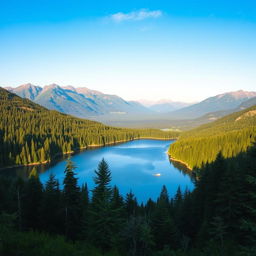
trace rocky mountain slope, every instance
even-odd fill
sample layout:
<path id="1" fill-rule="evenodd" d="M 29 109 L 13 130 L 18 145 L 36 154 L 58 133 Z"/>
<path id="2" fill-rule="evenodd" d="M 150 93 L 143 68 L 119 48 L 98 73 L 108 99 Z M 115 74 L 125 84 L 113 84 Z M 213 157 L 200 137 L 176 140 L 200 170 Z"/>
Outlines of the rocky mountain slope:
<path id="1" fill-rule="evenodd" d="M 76 88 L 69 86 L 62 87 L 56 84 L 53 84 L 42 87 L 37 86 L 30 84 L 25 84 L 15 88 L 8 87 L 6 89 L 16 94 L 21 97 L 29 99 L 47 108 L 52 110 L 56 110 L 61 112 L 79 117 L 90 117 L 99 115 L 112 114 L 121 115 L 139 113 L 147 113 L 151 112 L 149 109 L 136 102 L 132 102 L 126 101 L 120 97 L 113 95 L 106 94 L 93 90 L 84 87 L 82 88 Z"/>
<path id="2" fill-rule="evenodd" d="M 256 92 L 249 92 L 240 90 L 238 91 L 225 93 L 210 97 L 198 103 L 169 113 L 170 114 L 170 118 L 187 119 L 197 118 L 204 115 L 212 112 L 225 111 L 226 115 L 228 110 L 232 114 L 232 112 L 239 111 L 239 107 L 242 103 L 251 99 L 252 98 L 256 97 Z M 217 114 L 220 115 L 220 113 Z"/>

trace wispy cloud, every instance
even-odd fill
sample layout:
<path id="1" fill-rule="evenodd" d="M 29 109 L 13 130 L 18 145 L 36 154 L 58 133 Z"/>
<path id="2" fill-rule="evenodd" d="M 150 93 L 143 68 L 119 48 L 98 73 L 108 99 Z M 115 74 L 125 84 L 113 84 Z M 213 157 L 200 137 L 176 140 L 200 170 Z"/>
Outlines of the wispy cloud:
<path id="1" fill-rule="evenodd" d="M 158 18 L 162 16 L 163 15 L 162 11 L 158 10 L 155 10 L 151 11 L 146 9 L 142 9 L 140 10 L 127 13 L 119 12 L 111 15 L 110 17 L 114 22 L 133 21 L 139 21 L 150 18 Z"/>

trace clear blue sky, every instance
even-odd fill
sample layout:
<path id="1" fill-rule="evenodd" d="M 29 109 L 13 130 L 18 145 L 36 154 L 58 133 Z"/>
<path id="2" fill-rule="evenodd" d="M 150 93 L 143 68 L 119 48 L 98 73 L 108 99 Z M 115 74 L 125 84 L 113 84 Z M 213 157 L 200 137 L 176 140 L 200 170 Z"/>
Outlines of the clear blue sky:
<path id="1" fill-rule="evenodd" d="M 51 0 L 1 0 L 0 5 L 0 86 L 17 86 L 24 83 L 30 82 L 37 85 L 56 83 L 62 85 L 84 86 L 105 92 L 119 95 L 127 99 L 154 99 L 169 98 L 174 100 L 191 101 L 197 101 L 209 96 L 228 91 L 239 90 L 256 90 L 256 2 L 252 0 L 196 0 L 169 0 L 142 1 L 138 0 L 121 1 Z"/>

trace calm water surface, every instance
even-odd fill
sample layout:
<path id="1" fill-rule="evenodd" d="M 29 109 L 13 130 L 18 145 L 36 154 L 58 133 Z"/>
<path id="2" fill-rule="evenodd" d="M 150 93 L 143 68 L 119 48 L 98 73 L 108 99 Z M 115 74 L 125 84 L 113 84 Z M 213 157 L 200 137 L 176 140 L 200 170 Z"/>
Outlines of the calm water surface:
<path id="1" fill-rule="evenodd" d="M 122 195 L 124 195 L 132 190 L 139 202 L 145 202 L 150 198 L 155 199 L 159 196 L 162 186 L 166 185 L 170 196 L 174 195 L 179 185 L 183 191 L 187 188 L 192 190 L 194 186 L 189 175 L 175 167 L 169 160 L 167 153 L 169 146 L 174 141 L 144 140 L 138 140 L 112 146 L 87 150 L 71 156 L 71 160 L 75 163 L 78 180 L 80 185 L 86 182 L 90 191 L 94 186 L 93 178 L 95 175 L 94 170 L 97 169 L 98 163 L 104 158 L 109 165 L 112 175 L 112 185 L 117 185 Z M 54 173 L 62 185 L 66 161 L 61 161 L 52 166 L 40 173 L 40 179 L 44 184 L 48 179 L 50 173 Z M 160 174 L 160 176 L 156 176 L 156 174 Z"/>

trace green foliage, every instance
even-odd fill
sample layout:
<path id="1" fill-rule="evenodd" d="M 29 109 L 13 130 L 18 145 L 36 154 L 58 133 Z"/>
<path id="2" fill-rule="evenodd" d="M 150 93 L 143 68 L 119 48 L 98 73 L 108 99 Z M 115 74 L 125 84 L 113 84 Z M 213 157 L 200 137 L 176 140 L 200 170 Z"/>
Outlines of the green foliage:
<path id="1" fill-rule="evenodd" d="M 5 236 L 1 237 L 0 248 L 0 254 L 3 255 L 14 256 L 18 255 L 35 256 L 35 255 L 40 256 L 77 256 L 81 255 L 96 256 L 101 256 L 102 254 L 95 248 L 91 247 L 81 246 L 77 243 L 66 242 L 64 236 L 51 236 L 47 234 L 43 233 L 33 232 L 22 232 L 12 231 L 9 236 Z"/>
<path id="2" fill-rule="evenodd" d="M 59 183 L 58 181 L 53 174 L 50 174 L 49 179 L 46 183 L 43 195 L 42 202 L 41 210 L 42 222 L 42 226 L 46 229 L 44 230 L 52 234 L 57 233 L 61 233 L 61 231 L 63 231 L 62 225 L 63 221 L 62 212 L 61 196 L 61 192 L 59 188 Z"/>
<path id="3" fill-rule="evenodd" d="M 23 198 L 23 204 L 21 204 L 23 219 L 24 223 L 23 224 L 29 228 L 34 229 L 40 229 L 41 225 L 41 220 L 40 216 L 41 212 L 41 206 L 43 194 L 43 187 L 40 181 L 38 176 L 31 175 L 24 189 Z"/>
<path id="4" fill-rule="evenodd" d="M 151 228 L 146 219 L 140 216 L 131 216 L 127 221 L 125 225 L 124 226 L 122 233 L 123 238 L 126 244 L 127 250 L 128 250 L 127 255 L 131 256 L 142 255 L 150 255 L 151 249 L 154 244 Z"/>
<path id="5" fill-rule="evenodd" d="M 0 111 L 1 115 L 0 124 L 0 168 L 15 165 L 25 165 L 33 163 L 39 163 L 48 162 L 59 156 L 92 146 L 103 146 L 108 144 L 117 143 L 120 141 L 127 141 L 144 137 L 171 139 L 177 138 L 179 133 L 174 131 L 167 132 L 151 129 L 127 129 L 110 127 L 97 122 L 77 118 L 64 114 L 46 109 L 34 103 L 27 99 L 23 99 L 9 92 L 0 87 Z"/>
<path id="6" fill-rule="evenodd" d="M 160 196 L 157 201 L 156 207 L 152 215 L 151 221 L 153 234 L 154 236 L 155 246 L 158 250 L 162 250 L 167 246 L 173 249 L 177 248 L 178 237 L 177 230 L 173 217 L 170 213 L 170 206 L 168 194 L 167 190 L 165 186 L 163 186 Z"/>
<path id="7" fill-rule="evenodd" d="M 29 175 L 29 178 L 36 177 L 38 177 L 38 174 L 35 167 L 31 170 L 31 171 Z"/>
<path id="8" fill-rule="evenodd" d="M 68 159 L 65 171 L 64 187 L 60 190 L 58 182 L 52 174 L 44 187 L 38 177 L 34 175 L 24 181 L 0 177 L 0 255 L 57 255 L 130 256 L 163 256 L 167 255 L 184 256 L 230 256 L 255 255 L 256 227 L 256 143 L 249 150 L 234 157 L 226 159 L 219 152 L 215 161 L 207 164 L 199 169 L 194 191 L 188 191 L 182 192 L 179 187 L 173 198 L 169 198 L 167 189 L 164 185 L 156 203 L 150 199 L 145 205 L 139 205 L 132 192 L 128 193 L 125 200 L 121 196 L 117 187 L 111 187 L 111 173 L 107 163 L 103 160 L 99 163 L 95 178 L 95 187 L 92 191 L 92 198 L 89 197 L 87 186 L 78 187 L 77 179 L 74 172 L 75 165 Z"/>
<path id="9" fill-rule="evenodd" d="M 245 110 L 231 114 L 212 123 L 206 124 L 187 132 L 184 132 L 176 142 L 172 144 L 169 150 L 169 154 L 175 159 L 185 162 L 190 168 L 201 167 L 208 162 L 208 163 L 213 162 L 216 158 L 217 155 L 220 150 L 225 158 L 237 156 L 241 152 L 245 152 L 255 139 L 256 135 L 256 106 L 254 106 Z"/>
<path id="10" fill-rule="evenodd" d="M 68 159 L 65 171 L 65 177 L 63 182 L 64 186 L 63 190 L 64 202 L 65 224 L 65 235 L 70 239 L 74 239 L 78 238 L 78 236 L 80 228 L 80 222 L 82 217 L 81 206 L 81 202 L 80 189 L 78 186 L 74 171 L 75 167 L 73 163 L 72 163 L 70 159 Z"/>
<path id="11" fill-rule="evenodd" d="M 93 191 L 91 210 L 91 222 L 92 242 L 96 245 L 104 250 L 107 250 L 111 248 L 115 239 L 114 240 L 114 235 L 113 231 L 116 230 L 116 234 L 119 231 L 115 229 L 119 226 L 118 223 L 118 216 L 116 216 L 118 209 L 113 209 L 111 202 L 112 192 L 112 188 L 110 187 L 111 175 L 108 165 L 104 159 L 98 164 L 98 170 L 95 171 L 96 176 L 94 180 L 96 185 Z"/>

